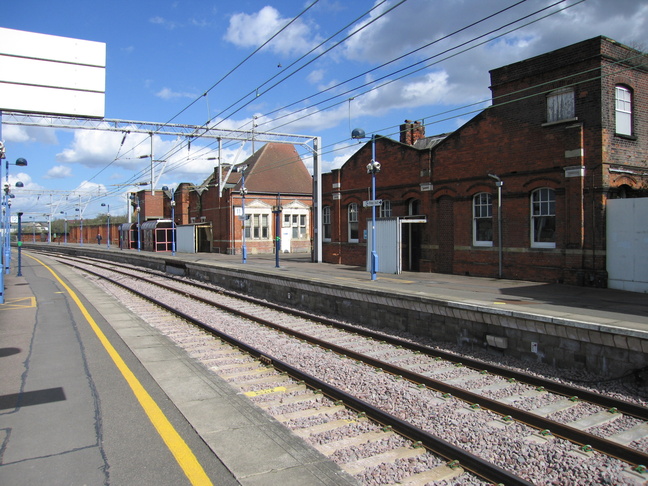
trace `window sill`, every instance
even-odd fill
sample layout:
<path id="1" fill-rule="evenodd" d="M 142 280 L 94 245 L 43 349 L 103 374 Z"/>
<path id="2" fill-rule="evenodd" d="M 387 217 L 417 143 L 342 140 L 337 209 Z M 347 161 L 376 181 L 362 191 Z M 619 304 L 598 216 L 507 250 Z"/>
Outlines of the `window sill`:
<path id="1" fill-rule="evenodd" d="M 567 123 L 571 123 L 579 120 L 578 119 L 577 117 L 572 117 L 574 118 L 569 118 L 555 121 L 551 122 L 546 122 L 540 125 L 543 127 L 548 127 Z"/>
<path id="2" fill-rule="evenodd" d="M 473 242 L 473 247 L 480 248 L 488 248 L 493 247 L 493 243 L 491 241 L 487 242 L 486 241 L 478 242 L 480 241 L 476 242 Z"/>
<path id="3" fill-rule="evenodd" d="M 635 141 L 639 138 L 637 136 L 625 134 L 615 133 L 614 135 L 615 137 L 633 141 Z"/>
<path id="4" fill-rule="evenodd" d="M 533 243 L 531 246 L 532 249 L 554 249 L 556 248 L 556 244 L 554 243 Z"/>

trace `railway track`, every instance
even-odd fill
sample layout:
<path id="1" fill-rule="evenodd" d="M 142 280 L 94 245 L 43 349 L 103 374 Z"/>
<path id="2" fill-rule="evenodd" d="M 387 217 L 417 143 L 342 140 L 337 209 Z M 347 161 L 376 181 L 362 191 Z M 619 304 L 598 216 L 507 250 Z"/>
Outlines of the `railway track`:
<path id="1" fill-rule="evenodd" d="M 573 457 L 586 461 L 594 455 L 602 453 L 628 464 L 617 465 L 626 484 L 642 484 L 645 479 L 643 464 L 648 464 L 648 456 L 641 446 L 646 443 L 648 410 L 643 406 L 508 369 L 459 357 L 400 339 L 241 297 L 203 285 L 156 274 L 147 285 L 162 285 L 166 292 L 174 292 L 256 322 L 317 349 L 334 353 L 338 360 L 353 360 L 354 366 L 374 375 L 380 375 L 398 389 L 408 388 L 423 398 L 423 410 L 458 406 L 464 416 L 470 416 L 466 423 L 485 423 L 493 435 L 516 428 L 522 446 L 539 448 L 558 443 Z M 245 344 L 224 332 L 221 337 L 256 357 L 264 366 L 240 364 L 241 357 L 229 362 L 228 356 L 208 359 L 222 360 L 228 368 L 222 369 L 215 362 L 211 367 L 238 383 L 242 390 L 262 407 L 289 426 L 302 425 L 295 428 L 297 434 L 304 436 L 324 453 L 339 461 L 350 472 L 358 477 L 389 461 L 405 461 L 407 457 L 417 457 L 428 465 L 427 470 L 412 477 L 410 484 L 422 484 L 459 475 L 464 468 L 489 481 L 506 484 L 539 484 L 534 476 L 527 478 L 515 468 L 509 473 L 510 457 L 500 456 L 495 465 L 480 458 L 471 440 L 459 447 L 427 431 L 428 427 L 416 425 L 426 420 L 414 415 L 405 417 L 369 403 L 386 400 L 358 396 L 302 371 L 278 356 Z M 131 278 L 143 285 L 147 277 L 139 271 L 119 269 L 115 263 L 104 264 L 90 260 L 75 265 L 86 273 L 119 272 L 121 279 Z M 323 396 L 304 393 L 303 384 L 283 385 L 266 376 L 268 364 L 307 385 L 310 390 L 321 390 Z M 333 431 L 341 427 L 358 427 L 364 432 L 355 434 L 356 439 L 343 438 L 327 441 L 322 437 L 337 436 Z M 359 446 L 357 442 L 379 444 L 378 452 L 366 458 L 347 451 Z M 589 433 L 613 423 L 622 424 L 618 431 L 606 437 Z M 334 425 L 323 425 L 312 418 L 332 415 Z M 558 421 L 546 417 L 573 416 L 577 419 Z M 123 287 L 134 287 L 134 282 L 122 282 Z M 200 321 L 200 327 L 207 329 L 212 325 Z M 196 322 L 195 318 L 183 313 L 183 318 Z M 71 263 L 68 258 L 56 257 L 62 262 Z M 396 446 L 383 451 L 388 443 Z M 426 456 L 432 450 L 434 459 Z M 345 454 L 355 456 L 351 461 Z M 571 444 L 566 448 L 563 439 Z"/>

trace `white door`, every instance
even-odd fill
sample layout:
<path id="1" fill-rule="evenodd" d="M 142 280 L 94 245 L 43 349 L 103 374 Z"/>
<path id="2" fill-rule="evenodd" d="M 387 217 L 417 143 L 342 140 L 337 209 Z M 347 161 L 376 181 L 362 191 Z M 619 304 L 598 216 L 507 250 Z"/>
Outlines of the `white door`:
<path id="1" fill-rule="evenodd" d="M 291 251 L 292 228 L 288 227 L 283 227 L 281 230 L 281 253 L 290 253 Z"/>
<path id="2" fill-rule="evenodd" d="M 376 237 L 376 252 L 378 256 L 378 263 L 376 271 L 379 273 L 400 274 L 402 270 L 400 258 L 401 232 L 401 227 L 399 218 L 381 218 L 376 220 L 376 225 L 375 229 Z M 371 271 L 372 232 L 371 229 L 372 220 L 370 218 L 367 222 L 367 271 Z"/>
<path id="3" fill-rule="evenodd" d="M 608 199 L 606 218 L 606 238 L 607 246 L 606 251 L 607 257 L 606 264 L 608 275 L 608 288 L 648 293 L 648 242 L 648 198 Z"/>

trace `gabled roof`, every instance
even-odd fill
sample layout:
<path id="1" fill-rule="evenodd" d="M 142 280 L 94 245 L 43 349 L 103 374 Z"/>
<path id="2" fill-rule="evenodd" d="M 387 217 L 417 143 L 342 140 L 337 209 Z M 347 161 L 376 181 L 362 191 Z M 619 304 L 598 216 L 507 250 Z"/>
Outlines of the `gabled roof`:
<path id="1" fill-rule="evenodd" d="M 312 194 L 312 178 L 295 148 L 293 144 L 273 143 L 268 143 L 247 159 L 243 164 L 248 166 L 245 172 L 245 186 L 250 193 L 273 193 Z M 233 173 L 236 179 L 229 178 L 228 183 L 236 182 L 235 191 L 241 188 L 240 174 Z"/>
<path id="2" fill-rule="evenodd" d="M 245 174 L 248 192 L 279 194 L 312 194 L 312 177 L 292 144 L 274 143 L 268 143 L 239 165 L 237 166 L 248 165 Z M 241 182 L 241 174 L 237 172 L 231 172 L 227 180 L 223 180 L 224 189 L 230 188 L 236 191 L 240 190 Z M 218 184 L 217 168 L 197 187 L 204 188 Z M 229 165 L 222 168 L 224 179 L 227 175 Z"/>

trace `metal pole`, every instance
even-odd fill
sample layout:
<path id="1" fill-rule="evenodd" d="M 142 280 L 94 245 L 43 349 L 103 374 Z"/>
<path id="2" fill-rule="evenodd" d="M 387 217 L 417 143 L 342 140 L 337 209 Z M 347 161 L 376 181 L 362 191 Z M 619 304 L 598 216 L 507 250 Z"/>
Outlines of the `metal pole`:
<path id="1" fill-rule="evenodd" d="M 153 132 L 150 132 L 150 176 L 151 180 L 150 183 L 151 191 L 151 195 L 153 196 L 155 195 L 154 182 L 154 174 L 153 153 Z"/>
<path id="2" fill-rule="evenodd" d="M 141 227 L 140 220 L 141 222 L 140 213 L 140 205 L 139 196 L 137 196 L 137 218 L 138 238 L 138 252 L 141 251 Z"/>
<path id="3" fill-rule="evenodd" d="M 65 222 L 64 227 L 65 225 L 64 232 L 64 244 L 67 245 L 67 241 L 68 225 L 67 215 L 65 215 Z"/>
<path id="4" fill-rule="evenodd" d="M 377 278 L 378 256 L 376 250 L 376 206 L 372 203 L 372 237 L 371 260 L 371 280 L 376 280 Z M 372 170 L 372 200 L 375 204 L 376 199 L 376 172 L 375 167 Z M 375 135 L 374 133 L 372 136 L 372 167 L 376 160 Z"/>
<path id="5" fill-rule="evenodd" d="M 0 109 L 0 182 L 2 179 L 2 159 L 5 158 L 5 150 L 4 143 L 2 139 L 2 112 Z M 0 304 L 5 304 L 4 291 L 4 272 L 0 270 Z M 2 266 L 2 270 L 4 267 L 4 238 L 0 238 L 0 263 Z M 4 221 L 0 213 L 0 226 L 3 231 L 5 230 Z"/>
<path id="6" fill-rule="evenodd" d="M 50 194 L 50 211 L 48 217 L 48 236 L 47 241 L 50 245 L 52 241 L 52 239 L 51 241 L 52 229 L 52 194 Z"/>
<path id="7" fill-rule="evenodd" d="M 175 256 L 176 250 L 175 219 L 175 189 L 172 194 L 172 202 L 171 206 L 172 210 L 172 256 Z"/>
<path id="8" fill-rule="evenodd" d="M 277 203 L 273 213 L 275 213 L 275 267 L 280 268 L 279 256 L 281 249 L 281 227 L 280 216 L 282 208 L 281 207 L 281 197 L 279 193 L 277 196 Z"/>
<path id="9" fill-rule="evenodd" d="M 498 275 L 501 279 L 503 275 L 503 252 L 502 229 L 502 190 L 503 182 L 499 180 L 496 184 L 498 188 L 498 248 L 499 264 Z"/>
<path id="10" fill-rule="evenodd" d="M 242 188 L 241 192 L 242 198 L 242 263 L 245 264 L 247 259 L 246 241 L 245 228 L 246 223 L 245 214 L 245 191 L 246 193 L 245 184 L 245 179 L 244 170 L 243 168 L 242 177 Z"/>
<path id="11" fill-rule="evenodd" d="M 313 260 L 317 263 L 322 263 L 322 242 L 323 238 L 322 229 L 322 206 L 323 202 L 322 191 L 322 181 L 321 183 L 322 172 L 321 165 L 322 167 L 321 140 L 320 136 L 313 138 L 313 179 L 314 189 L 315 209 L 313 213 L 314 217 L 314 251 Z"/>
<path id="12" fill-rule="evenodd" d="M 81 209 L 81 195 L 79 195 L 79 207 L 80 227 L 80 237 L 79 239 L 81 247 L 83 244 L 83 215 L 82 217 L 83 212 Z"/>
<path id="13" fill-rule="evenodd" d="M 5 217 L 5 258 L 6 256 L 5 265 L 5 273 L 8 274 L 10 273 L 11 256 L 11 218 L 10 216 L 11 202 L 8 184 L 8 181 L 5 188 L 5 204 L 6 208 Z M 8 180 L 8 171 L 9 165 L 7 160 L 6 168 L 7 180 Z"/>
<path id="14" fill-rule="evenodd" d="M 17 276 L 22 276 L 21 269 L 21 260 L 22 238 L 22 227 L 21 229 L 22 217 L 23 213 L 22 212 L 18 212 L 18 235 L 17 239 L 18 257 L 18 261 Z"/>
<path id="15" fill-rule="evenodd" d="M 498 278 L 502 278 L 503 272 L 503 253 L 502 230 L 502 190 L 503 182 L 500 177 L 494 174 L 488 174 L 488 176 L 495 180 L 496 185 L 498 189 L 498 208 L 497 212 L 498 216 Z"/>
<path id="16" fill-rule="evenodd" d="M 111 237 L 110 228 L 110 207 L 108 204 L 107 225 L 107 248 L 110 248 L 110 235 Z"/>

